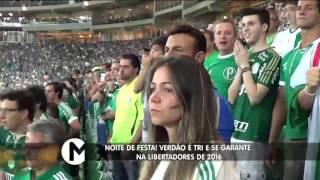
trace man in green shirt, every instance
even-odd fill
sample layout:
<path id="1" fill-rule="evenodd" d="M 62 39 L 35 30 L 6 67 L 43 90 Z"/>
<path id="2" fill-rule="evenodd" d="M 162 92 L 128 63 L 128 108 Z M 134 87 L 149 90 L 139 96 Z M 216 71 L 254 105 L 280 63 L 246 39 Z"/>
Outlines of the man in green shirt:
<path id="1" fill-rule="evenodd" d="M 266 171 L 263 160 L 253 161 L 251 160 L 263 159 L 265 154 L 266 143 L 268 139 L 271 122 L 271 116 L 278 86 L 279 74 L 279 69 L 281 57 L 266 43 L 266 36 L 269 25 L 269 15 L 267 11 L 263 9 L 248 9 L 242 10 L 242 17 L 241 21 L 243 27 L 242 32 L 247 43 L 253 52 L 249 55 L 248 50 L 238 41 L 235 42 L 234 53 L 235 59 L 238 65 L 238 71 L 236 76 L 229 89 L 228 98 L 230 103 L 233 104 L 235 130 L 231 142 L 238 143 L 251 143 L 255 144 L 254 153 L 249 153 L 242 157 L 237 155 L 241 160 L 237 162 L 240 173 L 243 178 L 262 179 L 266 178 Z M 243 161 L 247 159 L 249 161 Z"/>
<path id="2" fill-rule="evenodd" d="M 284 169 L 283 179 L 302 179 L 304 172 L 304 161 L 295 161 L 291 160 L 299 154 L 303 157 L 305 154 L 305 144 L 307 136 L 308 124 L 308 118 L 314 102 L 315 94 L 317 92 L 319 76 L 318 75 L 318 70 L 312 69 L 313 73 L 307 72 L 312 64 L 313 59 L 320 40 L 320 21 L 320 7 L 319 9 L 320 2 L 315 0 L 301 0 L 298 2 L 297 13 L 297 24 L 301 29 L 301 38 L 302 40 L 299 46 L 291 51 L 285 56 L 281 65 L 281 79 L 280 83 L 281 87 L 279 91 L 275 107 L 274 108 L 274 117 L 272 123 L 272 127 L 269 139 L 269 143 L 273 143 L 285 124 L 284 130 L 286 142 L 300 144 L 299 148 L 286 148 L 285 151 L 286 159 Z M 297 71 L 298 66 L 307 66 L 306 71 Z M 309 84 L 309 80 L 314 81 L 313 84 Z"/>
<path id="3" fill-rule="evenodd" d="M 218 54 L 212 61 L 209 65 L 207 69 L 213 83 L 218 93 L 226 99 L 228 99 L 228 89 L 234 78 L 237 70 L 237 66 L 234 59 L 233 50 L 235 41 L 237 37 L 237 31 L 236 26 L 233 21 L 229 19 L 224 18 L 216 21 L 215 32 L 214 37 L 215 35 L 215 44 L 218 50 Z"/>
<path id="4" fill-rule="evenodd" d="M 72 110 L 67 104 L 62 101 L 63 87 L 61 83 L 57 82 L 51 82 L 46 85 L 45 90 L 48 102 L 52 102 L 58 105 L 59 113 L 59 119 L 61 120 L 65 127 L 68 134 L 72 137 L 76 136 L 79 133 L 80 129 L 80 123 L 78 119 L 74 114 Z"/>
<path id="5" fill-rule="evenodd" d="M 1 121 L 4 125 L 4 128 L 13 134 L 6 139 L 5 146 L 6 154 L 8 154 L 9 158 L 5 164 L 1 167 L 1 171 L 5 172 L 6 179 L 12 179 L 13 175 L 18 171 L 25 167 L 26 165 L 25 159 L 23 153 L 23 146 L 25 142 L 25 137 L 27 126 L 32 123 L 34 114 L 34 103 L 32 95 L 28 92 L 24 90 L 12 90 L 2 95 L 2 101 L 0 105 L 0 117 Z M 5 173 L 1 173 L 2 178 Z"/>
<path id="6" fill-rule="evenodd" d="M 33 123 L 28 126 L 28 130 L 26 136 L 26 144 L 27 164 L 29 168 L 21 171 L 14 176 L 13 180 L 33 180 L 31 179 L 40 180 L 68 180 L 72 179 L 70 175 L 63 169 L 59 162 L 60 150 L 63 144 L 67 138 L 66 132 L 63 126 L 57 121 L 51 120 L 52 121 L 40 120 Z"/>
<path id="7" fill-rule="evenodd" d="M 107 95 L 106 96 L 103 108 L 104 108 L 103 111 L 102 117 L 106 122 L 106 126 L 108 133 L 107 137 L 108 141 L 109 141 L 112 136 L 112 130 L 115 117 L 116 107 L 116 100 L 119 90 L 122 85 L 121 83 L 119 84 L 118 82 L 118 84 L 120 87 L 115 86 L 114 82 L 107 82 L 108 85 L 109 83 L 109 90 Z"/>

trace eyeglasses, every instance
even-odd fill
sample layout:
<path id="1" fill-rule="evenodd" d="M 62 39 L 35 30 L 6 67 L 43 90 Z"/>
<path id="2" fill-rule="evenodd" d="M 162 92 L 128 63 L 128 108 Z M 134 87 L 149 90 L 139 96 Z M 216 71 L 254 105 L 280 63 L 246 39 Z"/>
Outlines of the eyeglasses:
<path id="1" fill-rule="evenodd" d="M 18 111 L 18 109 L 16 108 L 0 108 L 0 112 L 5 113 L 9 112 Z"/>

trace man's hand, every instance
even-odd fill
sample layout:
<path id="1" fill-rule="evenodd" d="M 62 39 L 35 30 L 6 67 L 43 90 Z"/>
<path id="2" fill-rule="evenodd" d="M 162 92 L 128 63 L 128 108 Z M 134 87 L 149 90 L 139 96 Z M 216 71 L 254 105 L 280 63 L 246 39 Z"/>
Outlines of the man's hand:
<path id="1" fill-rule="evenodd" d="M 249 62 L 249 54 L 247 49 L 243 46 L 239 40 L 236 40 L 234 48 L 234 54 L 235 60 L 238 66 L 241 69 L 245 67 L 250 67 Z"/>
<path id="2" fill-rule="evenodd" d="M 143 67 L 146 68 L 150 67 L 152 64 L 152 56 L 150 55 L 144 55 L 142 58 L 141 62 Z"/>
<path id="3" fill-rule="evenodd" d="M 276 144 L 269 144 L 268 150 L 267 153 L 266 162 L 267 168 L 268 166 L 271 170 L 272 167 L 276 162 L 278 154 L 277 152 L 278 150 L 276 146 Z"/>
<path id="4" fill-rule="evenodd" d="M 306 78 L 307 82 L 306 86 L 307 86 L 308 93 L 312 93 L 312 94 L 316 92 L 320 85 L 320 68 L 312 68 L 307 72 L 307 76 Z"/>
<path id="5" fill-rule="evenodd" d="M 111 119 L 115 117 L 115 113 L 113 111 L 109 111 L 103 115 L 102 118 L 103 120 L 107 120 Z"/>

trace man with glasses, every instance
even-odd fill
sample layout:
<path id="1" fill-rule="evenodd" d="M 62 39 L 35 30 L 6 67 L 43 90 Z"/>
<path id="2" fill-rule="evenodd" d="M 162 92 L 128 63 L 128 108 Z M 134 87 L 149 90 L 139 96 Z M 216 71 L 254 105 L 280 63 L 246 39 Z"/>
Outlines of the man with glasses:
<path id="1" fill-rule="evenodd" d="M 12 134 L 8 130 L 4 128 L 4 125 L 2 121 L 3 121 L 3 116 L 1 116 L 0 119 L 0 138 L 1 136 L 0 141 L 0 147 L 3 147 L 5 144 L 8 138 L 11 138 Z M 1 106 L 1 102 L 3 101 L 3 94 L 0 94 L 0 104 Z M 0 165 L 3 161 L 0 160 Z"/>
<path id="2" fill-rule="evenodd" d="M 32 123 L 33 118 L 34 114 L 34 102 L 33 98 L 31 94 L 24 90 L 14 90 L 6 93 L 2 95 L 2 101 L 0 105 L 0 118 L 3 124 L 4 124 L 4 128 L 8 130 L 12 133 L 11 137 L 7 139 L 5 147 L 6 147 L 9 155 L 13 155 L 11 157 L 3 167 L 0 169 L 5 172 L 6 179 L 12 179 L 15 173 L 26 166 L 26 165 L 22 151 L 22 148 L 25 143 L 25 135 L 27 130 L 27 126 Z"/>

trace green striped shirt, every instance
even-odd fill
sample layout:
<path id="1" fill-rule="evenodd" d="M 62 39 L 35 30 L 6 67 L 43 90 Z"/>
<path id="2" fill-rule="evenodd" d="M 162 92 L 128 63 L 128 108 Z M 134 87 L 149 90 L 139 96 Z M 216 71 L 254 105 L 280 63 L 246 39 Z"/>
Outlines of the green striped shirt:
<path id="1" fill-rule="evenodd" d="M 67 132 L 70 133 L 70 123 L 73 121 L 78 119 L 74 114 L 71 108 L 65 103 L 64 102 L 60 102 L 58 105 L 59 113 L 59 119 L 61 120 L 65 127 Z"/>
<path id="2" fill-rule="evenodd" d="M 281 57 L 271 48 L 266 49 L 252 54 L 250 56 L 249 62 L 252 69 L 252 73 L 253 81 L 257 84 L 263 85 L 269 89 L 268 93 L 265 96 L 258 104 L 252 106 L 249 100 L 249 98 L 245 87 L 242 83 L 241 89 L 233 107 L 234 113 L 234 118 L 235 130 L 233 134 L 234 138 L 242 140 L 251 141 L 267 142 L 269 135 L 269 131 L 271 126 L 272 112 L 274 103 L 276 98 L 280 74 L 279 70 Z"/>
<path id="3" fill-rule="evenodd" d="M 201 162 L 197 168 L 196 167 L 195 173 L 193 177 L 194 180 L 215 180 L 216 175 L 217 177 L 217 172 L 215 170 L 215 166 L 216 168 L 217 164 L 215 164 L 220 162 L 212 161 L 205 161 Z"/>

